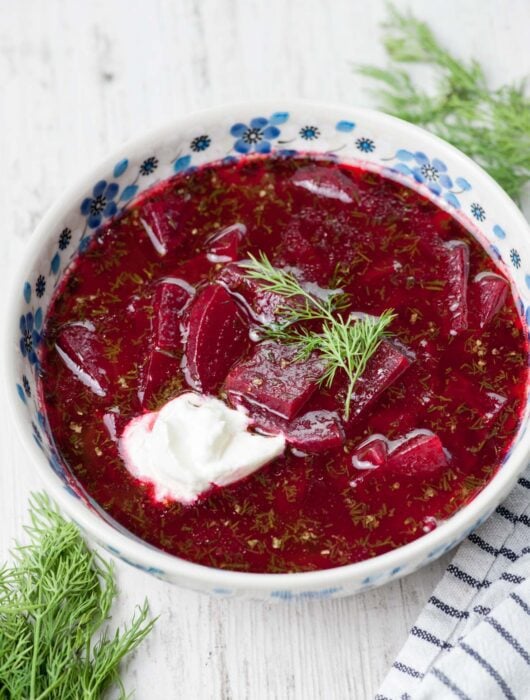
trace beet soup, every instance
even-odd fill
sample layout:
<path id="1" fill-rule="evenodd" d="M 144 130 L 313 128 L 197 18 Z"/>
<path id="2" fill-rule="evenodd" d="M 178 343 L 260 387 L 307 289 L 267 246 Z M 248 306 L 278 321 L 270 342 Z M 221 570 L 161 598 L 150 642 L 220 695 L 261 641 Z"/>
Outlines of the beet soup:
<path id="1" fill-rule="evenodd" d="M 379 175 L 324 158 L 252 156 L 235 163 L 209 165 L 173 178 L 149 192 L 123 215 L 99 230 L 68 270 L 53 299 L 46 321 L 42 358 L 42 401 L 59 454 L 87 493 L 128 530 L 161 549 L 199 564 L 233 570 L 276 573 L 326 569 L 373 557 L 423 536 L 475 496 L 499 468 L 519 424 L 527 386 L 527 343 L 507 280 L 475 238 L 450 216 L 416 192 Z M 160 496 L 153 481 L 136 477 L 125 463 L 121 440 L 129 423 L 190 392 L 197 397 L 214 397 L 248 421 L 248 432 L 284 440 L 282 453 L 244 478 L 210 488 L 190 503 Z M 273 280 L 294 288 L 289 296 Z M 378 337 L 368 335 L 383 320 Z"/>

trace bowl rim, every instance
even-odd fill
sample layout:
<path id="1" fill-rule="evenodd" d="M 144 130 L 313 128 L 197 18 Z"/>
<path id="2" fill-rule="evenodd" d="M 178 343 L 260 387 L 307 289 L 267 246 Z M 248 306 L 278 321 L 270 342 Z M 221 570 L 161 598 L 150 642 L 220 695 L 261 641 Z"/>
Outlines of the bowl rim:
<path id="1" fill-rule="evenodd" d="M 470 158 L 449 143 L 422 128 L 381 111 L 342 104 L 293 99 L 278 99 L 223 103 L 217 106 L 191 112 L 149 129 L 136 137 L 128 139 L 91 167 L 63 192 L 47 211 L 31 235 L 8 285 L 7 330 L 1 347 L 2 374 L 7 387 L 9 412 L 20 440 L 37 468 L 46 488 L 59 506 L 92 539 L 131 561 L 168 577 L 184 579 L 201 587 L 253 590 L 257 593 L 273 590 L 293 592 L 305 589 L 340 587 L 354 580 L 376 581 L 385 572 L 395 571 L 395 576 L 404 575 L 425 564 L 417 564 L 407 571 L 407 564 L 423 558 L 427 564 L 466 536 L 469 528 L 489 515 L 507 494 L 527 464 L 530 453 L 530 440 L 519 440 L 502 466 L 479 494 L 434 530 L 405 545 L 367 560 L 328 569 L 306 572 L 278 573 L 260 573 L 226 570 L 198 564 L 168 553 L 113 527 L 65 489 L 63 483 L 50 467 L 46 458 L 29 436 L 27 415 L 15 389 L 16 356 L 11 329 L 18 327 L 20 312 L 20 295 L 29 265 L 37 259 L 45 241 L 49 241 L 55 223 L 64 211 L 71 210 L 72 203 L 80 201 L 89 189 L 122 158 L 146 148 L 154 142 L 163 142 L 194 121 L 203 118 L 214 120 L 225 118 L 230 111 L 276 112 L 279 105 L 287 111 L 303 108 L 313 111 L 334 112 L 342 118 L 351 114 L 412 134 L 419 134 L 472 170 L 477 180 L 499 197 L 513 226 L 528 232 L 529 227 L 522 213 L 497 182 Z M 437 554 L 428 559 L 429 551 Z"/>

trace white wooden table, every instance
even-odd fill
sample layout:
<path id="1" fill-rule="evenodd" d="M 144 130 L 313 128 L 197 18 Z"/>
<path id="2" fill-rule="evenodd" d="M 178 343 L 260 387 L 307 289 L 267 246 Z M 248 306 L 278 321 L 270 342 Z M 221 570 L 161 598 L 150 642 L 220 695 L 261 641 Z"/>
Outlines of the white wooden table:
<path id="1" fill-rule="evenodd" d="M 299 97 L 361 105 L 370 104 L 352 67 L 357 62 L 385 62 L 378 25 L 385 15 L 383 0 L 48 0 L 0 0 L 0 201 L 2 248 L 0 259 L 0 294 L 4 297 L 11 268 L 45 210 L 71 181 L 98 161 L 111 148 L 148 127 L 198 108 L 245 99 Z M 117 562 L 121 594 L 115 620 L 128 618 L 134 603 L 148 595 L 153 612 L 161 615 L 155 631 L 132 659 L 125 673 L 126 686 L 141 700 L 346 699 L 371 698 L 412 623 L 442 573 L 443 560 L 402 581 L 351 599 L 272 606 L 210 599 L 171 587 Z M 428 20 L 445 43 L 463 58 L 477 57 L 495 83 L 519 79 L 530 72 L 530 2 L 526 0 L 400 0 L 397 4 Z M 12 537 L 20 535 L 29 491 L 41 485 L 8 423 L 0 421 L 0 558 L 5 558 Z"/>

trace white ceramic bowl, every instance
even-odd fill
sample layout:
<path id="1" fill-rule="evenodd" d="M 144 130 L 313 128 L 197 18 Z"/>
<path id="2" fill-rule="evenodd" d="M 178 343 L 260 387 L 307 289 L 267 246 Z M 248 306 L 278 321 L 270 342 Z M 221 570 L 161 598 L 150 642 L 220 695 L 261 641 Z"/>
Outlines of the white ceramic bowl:
<path id="1" fill-rule="evenodd" d="M 143 542 L 110 519 L 78 489 L 53 448 L 46 421 L 38 403 L 37 371 L 40 336 L 50 297 L 69 264 L 103 221 L 129 206 L 142 191 L 180 171 L 219 159 L 234 159 L 247 152 L 319 152 L 378 171 L 420 192 L 448 211 L 477 236 L 511 280 L 521 317 L 530 319 L 530 238 L 527 223 L 513 202 L 486 173 L 462 153 L 422 129 L 381 113 L 346 107 L 297 102 L 277 102 L 228 106 L 197 113 L 162 127 L 123 146 L 69 190 L 48 212 L 30 241 L 19 273 L 14 281 L 4 348 L 7 391 L 17 430 L 48 490 L 61 507 L 92 539 L 123 560 L 166 581 L 218 596 L 276 600 L 343 596 L 381 584 L 414 571 L 452 548 L 488 517 L 507 494 L 528 462 L 530 443 L 525 436 L 528 423 L 528 403 L 525 408 L 523 421 L 502 467 L 481 493 L 472 501 L 435 530 L 410 544 L 364 562 L 317 572 L 285 574 L 260 574 L 225 571 L 194 564 L 163 552 Z"/>

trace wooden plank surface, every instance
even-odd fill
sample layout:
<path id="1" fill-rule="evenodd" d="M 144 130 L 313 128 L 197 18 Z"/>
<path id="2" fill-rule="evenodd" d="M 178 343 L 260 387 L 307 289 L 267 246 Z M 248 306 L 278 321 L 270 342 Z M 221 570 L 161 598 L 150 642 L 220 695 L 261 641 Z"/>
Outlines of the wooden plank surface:
<path id="1" fill-rule="evenodd" d="M 69 183 L 122 141 L 157 123 L 202 107 L 245 99 L 301 97 L 350 104 L 371 105 L 351 67 L 360 62 L 385 63 L 378 26 L 385 13 L 383 0 L 81 0 L 0 0 L 0 199 L 2 250 L 0 257 L 0 293 L 4 300 L 11 268 L 24 251 L 25 242 L 46 209 Z M 126 668 L 126 684 L 140 700 L 218 700 L 370 699 L 442 571 L 444 562 L 438 562 L 407 579 L 346 600 L 272 605 L 213 600 L 166 585 L 117 562 L 121 596 L 115 615 L 116 622 L 129 616 L 134 602 L 148 595 L 153 611 L 161 616 L 155 631 Z M 494 83 L 518 79 L 529 72 L 530 3 L 526 0 L 417 0 L 396 3 L 427 19 L 447 45 L 465 59 L 474 56 L 485 65 Z M 29 492 L 40 484 L 6 420 L 0 424 L 0 556 L 5 558 L 12 537 L 20 534 Z"/>

